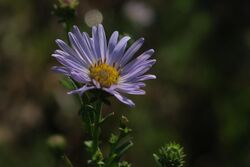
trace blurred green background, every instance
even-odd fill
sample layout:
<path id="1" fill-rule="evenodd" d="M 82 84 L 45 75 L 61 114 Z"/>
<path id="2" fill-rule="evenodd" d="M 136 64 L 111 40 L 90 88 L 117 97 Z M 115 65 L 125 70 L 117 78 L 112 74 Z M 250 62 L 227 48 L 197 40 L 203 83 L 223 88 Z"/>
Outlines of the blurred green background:
<path id="1" fill-rule="evenodd" d="M 146 40 L 143 50 L 152 48 L 156 50 L 154 57 L 158 60 L 151 72 L 157 75 L 157 80 L 147 82 L 147 96 L 131 97 L 136 103 L 136 108 L 130 109 L 112 98 L 112 108 L 105 107 L 104 114 L 115 110 L 116 116 L 105 123 L 102 139 L 107 140 L 110 133 L 116 126 L 118 116 L 122 114 L 128 115 L 133 132 L 135 145 L 128 153 L 126 159 L 136 166 L 154 166 L 152 155 L 162 144 L 175 140 L 185 147 L 187 167 L 236 167 L 250 167 L 250 37 L 250 0 L 158 0 L 136 1 L 112 0 L 81 0 L 78 12 L 77 25 L 81 26 L 83 31 L 91 32 L 89 26 L 98 22 L 103 22 L 109 37 L 112 31 L 117 30 L 122 34 L 130 34 L 134 40 L 144 36 Z M 66 152 L 76 166 L 83 166 L 87 157 L 83 145 L 86 134 L 77 113 L 79 106 L 73 96 L 68 96 L 65 89 L 57 82 L 63 77 L 50 71 L 51 66 L 59 64 L 50 56 L 57 47 L 54 42 L 56 38 L 66 39 L 64 30 L 55 16 L 50 14 L 55 1 L 47 0 L 0 0 L 0 147 L 0 167 L 55 167 L 55 160 L 47 145 L 47 138 L 54 134 L 63 134 L 67 140 L 69 145 Z"/>

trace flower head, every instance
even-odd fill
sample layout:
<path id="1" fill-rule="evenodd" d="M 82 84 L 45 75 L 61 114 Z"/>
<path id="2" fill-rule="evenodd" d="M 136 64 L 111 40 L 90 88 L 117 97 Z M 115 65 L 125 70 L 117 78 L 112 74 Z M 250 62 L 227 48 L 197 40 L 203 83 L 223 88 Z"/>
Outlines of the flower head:
<path id="1" fill-rule="evenodd" d="M 77 0 L 59 0 L 60 5 L 63 9 L 64 8 L 68 7 L 73 9 L 77 7 L 79 3 L 79 1 Z"/>
<path id="2" fill-rule="evenodd" d="M 125 36 L 119 40 L 118 39 L 119 34 L 117 31 L 113 32 L 108 42 L 107 42 L 104 29 L 102 25 L 92 27 L 92 38 L 85 32 L 81 33 L 77 26 L 74 26 L 72 32 L 68 33 L 71 47 L 69 46 L 63 41 L 59 39 L 56 42 L 61 50 L 56 50 L 54 54 L 51 54 L 64 66 L 54 66 L 53 70 L 57 72 L 65 74 L 83 85 L 81 88 L 67 92 L 70 94 L 77 93 L 81 95 L 87 90 L 96 89 L 100 89 L 113 95 L 122 102 L 130 106 L 134 106 L 134 103 L 129 99 L 123 95 L 124 93 L 128 94 L 141 95 L 145 94 L 145 90 L 140 89 L 146 85 L 142 81 L 156 78 L 155 75 L 145 74 L 152 66 L 156 60 L 150 58 L 155 51 L 152 49 L 146 51 L 136 58 L 133 57 L 135 53 L 139 50 L 145 40 L 142 37 L 135 42 L 126 50 L 127 43 L 131 37 Z"/>
<path id="3" fill-rule="evenodd" d="M 178 144 L 174 142 L 172 142 L 165 145 L 159 149 L 159 153 L 157 154 L 153 154 L 154 157 L 158 167 L 183 167 L 184 165 L 184 159 L 185 155 L 182 147 Z"/>

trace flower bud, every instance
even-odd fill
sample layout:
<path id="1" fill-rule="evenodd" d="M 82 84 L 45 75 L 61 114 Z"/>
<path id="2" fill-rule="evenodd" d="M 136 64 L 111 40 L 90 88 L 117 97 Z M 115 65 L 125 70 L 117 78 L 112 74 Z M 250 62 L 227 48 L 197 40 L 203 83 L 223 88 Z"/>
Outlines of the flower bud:
<path id="1" fill-rule="evenodd" d="M 122 125 L 126 125 L 129 121 L 127 117 L 123 115 L 122 114 L 120 121 L 121 126 Z"/>
<path id="2" fill-rule="evenodd" d="M 183 167 L 184 163 L 184 159 L 185 155 L 183 151 L 183 148 L 178 144 L 174 143 L 171 143 L 167 144 L 163 147 L 159 149 L 159 153 L 157 154 L 153 154 L 153 155 L 158 166 L 159 167 Z"/>
<path id="3" fill-rule="evenodd" d="M 118 163 L 118 167 L 131 167 L 131 163 L 130 165 L 127 161 L 123 161 Z"/>
<path id="4" fill-rule="evenodd" d="M 66 7 L 73 9 L 74 9 L 79 5 L 79 1 L 77 0 L 58 0 L 59 2 L 60 7 L 63 8 L 68 8 Z"/>
<path id="5" fill-rule="evenodd" d="M 47 143 L 48 141 L 48 145 L 53 151 L 58 152 L 63 152 L 66 148 L 66 141 L 64 137 L 60 135 L 53 135 L 49 137 Z"/>

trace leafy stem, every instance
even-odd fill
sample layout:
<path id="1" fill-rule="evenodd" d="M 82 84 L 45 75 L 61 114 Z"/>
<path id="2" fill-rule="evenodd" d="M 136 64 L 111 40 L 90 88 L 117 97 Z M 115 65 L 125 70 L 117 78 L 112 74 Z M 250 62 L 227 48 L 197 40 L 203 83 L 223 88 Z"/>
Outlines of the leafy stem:
<path id="1" fill-rule="evenodd" d="M 122 116 L 121 119 L 119 130 L 119 135 L 111 134 L 110 141 L 109 139 L 110 147 L 110 152 L 108 156 L 105 161 L 105 167 L 109 167 L 119 163 L 120 160 L 127 150 L 131 148 L 133 145 L 132 139 L 129 134 L 132 130 L 131 129 L 127 127 L 126 122 L 127 124 L 128 120 L 125 116 Z"/>

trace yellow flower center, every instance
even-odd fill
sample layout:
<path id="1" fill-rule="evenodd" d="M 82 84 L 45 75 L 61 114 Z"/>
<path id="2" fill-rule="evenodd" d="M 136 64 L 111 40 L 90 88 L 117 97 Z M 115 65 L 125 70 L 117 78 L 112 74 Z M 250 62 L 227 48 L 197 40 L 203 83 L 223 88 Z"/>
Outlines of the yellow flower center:
<path id="1" fill-rule="evenodd" d="M 109 87 L 114 84 L 117 83 L 119 77 L 119 73 L 116 68 L 113 67 L 105 63 L 98 63 L 91 67 L 90 68 L 90 76 L 93 80 L 94 79 L 99 82 L 101 86 L 105 87 Z"/>

